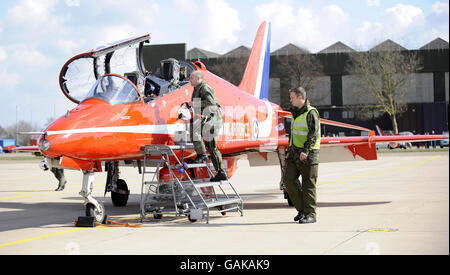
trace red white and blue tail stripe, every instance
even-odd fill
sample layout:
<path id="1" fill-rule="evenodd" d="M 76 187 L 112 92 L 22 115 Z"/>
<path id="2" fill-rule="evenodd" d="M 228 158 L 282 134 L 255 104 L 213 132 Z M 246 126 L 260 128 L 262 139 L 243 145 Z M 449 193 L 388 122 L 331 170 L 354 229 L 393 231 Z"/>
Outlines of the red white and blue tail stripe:
<path id="1" fill-rule="evenodd" d="M 270 59 L 270 47 L 271 27 L 269 22 L 265 21 L 259 26 L 252 48 L 247 65 L 239 88 L 260 99 L 266 100 L 268 99 L 269 85 Z"/>

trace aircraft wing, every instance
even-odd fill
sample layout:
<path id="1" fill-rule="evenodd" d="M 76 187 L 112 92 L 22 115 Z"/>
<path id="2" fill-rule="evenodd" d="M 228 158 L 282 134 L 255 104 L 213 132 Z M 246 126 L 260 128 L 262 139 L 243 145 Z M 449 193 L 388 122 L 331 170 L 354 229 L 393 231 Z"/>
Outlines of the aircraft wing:
<path id="1" fill-rule="evenodd" d="M 364 160 L 377 160 L 376 143 L 381 143 L 427 141 L 448 139 L 448 135 L 425 135 L 403 136 L 375 136 L 373 131 L 367 136 L 331 137 L 321 137 L 320 163 L 331 162 L 353 161 Z M 282 138 L 278 139 L 267 139 L 258 144 L 246 141 L 234 145 L 241 148 L 235 148 L 236 151 L 240 150 L 246 153 L 251 166 L 279 165 L 279 161 L 277 149 L 287 149 L 289 141 L 288 138 Z"/>
<path id="2" fill-rule="evenodd" d="M 32 152 L 40 152 L 40 151 L 38 146 L 20 146 L 22 147 L 17 147 L 13 149 L 13 151 L 17 151 Z"/>
<path id="3" fill-rule="evenodd" d="M 339 122 L 325 119 L 321 118 L 320 121 L 321 124 L 329 125 L 334 126 L 346 128 L 357 130 L 366 131 L 370 132 L 371 131 L 370 129 L 355 125 Z"/>

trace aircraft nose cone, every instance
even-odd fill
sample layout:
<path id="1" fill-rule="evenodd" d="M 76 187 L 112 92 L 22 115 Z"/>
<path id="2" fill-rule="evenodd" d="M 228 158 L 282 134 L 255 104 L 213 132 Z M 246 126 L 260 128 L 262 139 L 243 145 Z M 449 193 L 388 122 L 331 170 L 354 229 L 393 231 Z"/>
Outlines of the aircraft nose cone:
<path id="1" fill-rule="evenodd" d="M 66 126 L 66 123 L 70 122 L 66 116 L 63 116 L 49 125 L 45 130 L 45 133 L 41 137 L 38 144 L 40 150 L 45 156 L 53 158 L 59 157 L 63 155 L 68 155 L 67 148 L 63 145 L 69 141 L 69 137 L 61 132 L 65 130 Z"/>
<path id="2" fill-rule="evenodd" d="M 105 117 L 96 115 L 96 113 L 103 113 L 102 110 L 98 111 L 98 109 L 108 104 L 101 100 L 97 99 L 88 99 L 53 122 L 45 129 L 45 133 L 40 140 L 39 144 L 41 152 L 45 155 L 53 158 L 63 156 L 76 156 L 80 150 L 79 145 L 80 137 L 73 134 L 72 130 L 87 128 L 89 124 L 96 125 Z"/>
<path id="3" fill-rule="evenodd" d="M 45 152 L 49 150 L 51 146 L 51 144 L 47 139 L 43 138 L 39 140 L 39 149 L 43 152 Z"/>
<path id="4" fill-rule="evenodd" d="M 47 133 L 48 130 L 51 130 L 50 126 L 45 133 L 39 140 L 38 145 L 40 150 L 45 156 L 53 158 L 56 157 L 63 155 L 62 152 L 59 151 L 55 145 L 59 143 L 56 137 L 52 136 L 48 136 Z"/>

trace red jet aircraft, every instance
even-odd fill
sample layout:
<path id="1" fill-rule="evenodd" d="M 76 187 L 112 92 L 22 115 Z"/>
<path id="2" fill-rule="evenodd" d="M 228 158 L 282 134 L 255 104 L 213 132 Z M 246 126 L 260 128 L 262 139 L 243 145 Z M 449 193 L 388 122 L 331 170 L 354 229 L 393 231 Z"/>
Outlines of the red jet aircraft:
<path id="1" fill-rule="evenodd" d="M 278 106 L 268 101 L 270 53 L 270 23 L 263 21 L 258 30 L 240 86 L 235 86 L 208 71 L 200 60 L 193 63 L 171 59 L 161 62 L 161 68 L 154 73 L 147 73 L 143 61 L 143 45 L 150 42 L 150 34 L 101 46 L 91 51 L 77 55 L 64 64 L 59 77 L 60 86 L 65 96 L 78 105 L 49 125 L 39 139 L 39 149 L 45 157 L 46 166 L 81 170 L 84 174 L 81 194 L 85 200 L 86 213 L 95 217 L 98 222 L 102 221 L 105 215 L 105 208 L 91 195 L 95 172 L 108 171 L 107 191 L 112 191 L 113 205 L 125 205 L 130 192 L 124 180 L 118 180 L 118 166 L 113 170 L 114 164 L 141 166 L 144 158 L 144 146 L 152 144 L 173 145 L 177 131 L 185 129 L 186 124 L 178 119 L 180 105 L 191 100 L 193 88 L 188 82 L 191 71 L 202 70 L 206 81 L 213 89 L 223 112 L 223 127 L 220 132 L 218 144 L 229 178 L 236 170 L 237 159 L 246 156 L 251 166 L 283 164 L 283 154 L 288 145 L 288 138 L 284 122 L 292 115 Z M 321 162 L 377 159 L 375 143 L 441 139 L 445 137 L 439 135 L 415 136 L 375 136 L 372 130 L 368 136 L 340 137 L 322 137 L 321 142 Z M 366 131 L 371 129 L 322 119 L 320 123 Z M 183 157 L 186 162 L 196 157 L 194 149 L 183 151 Z M 169 171 L 162 169 L 160 179 Z"/>

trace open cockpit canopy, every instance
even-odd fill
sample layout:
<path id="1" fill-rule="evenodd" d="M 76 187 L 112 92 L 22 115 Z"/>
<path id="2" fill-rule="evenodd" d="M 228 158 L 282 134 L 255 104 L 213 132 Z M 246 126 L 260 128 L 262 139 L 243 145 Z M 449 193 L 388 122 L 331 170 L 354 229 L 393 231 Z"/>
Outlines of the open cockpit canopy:
<path id="1" fill-rule="evenodd" d="M 143 44 L 150 41 L 150 34 L 144 35 L 119 41 L 100 46 L 88 52 L 80 54 L 68 60 L 61 70 L 59 80 L 60 86 L 64 95 L 77 104 L 87 98 L 92 96 L 94 85 L 102 76 L 110 74 L 125 75 L 134 72 L 135 81 L 133 81 L 143 95 L 145 70 L 143 59 Z M 106 80 L 117 79 L 114 77 L 107 77 Z"/>

